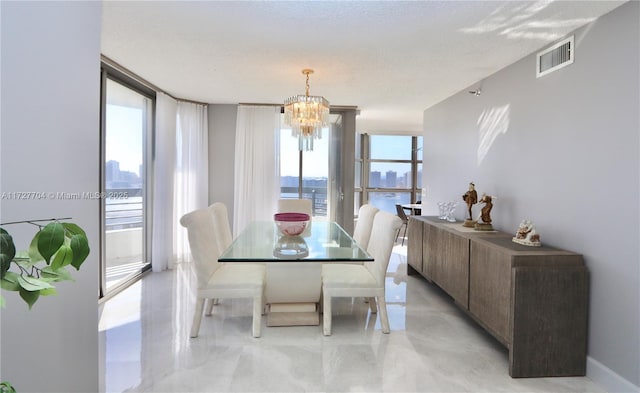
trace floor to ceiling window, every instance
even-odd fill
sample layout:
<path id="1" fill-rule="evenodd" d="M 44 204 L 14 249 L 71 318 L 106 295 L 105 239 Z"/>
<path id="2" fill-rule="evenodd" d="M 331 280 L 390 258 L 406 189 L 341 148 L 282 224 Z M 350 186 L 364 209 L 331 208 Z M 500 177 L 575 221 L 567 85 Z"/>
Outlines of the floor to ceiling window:
<path id="1" fill-rule="evenodd" d="M 324 135 L 322 139 L 315 141 L 313 151 L 298 151 L 298 140 L 291 136 L 291 129 L 281 129 L 280 140 L 280 164 L 281 198 L 295 198 L 310 199 L 312 203 L 313 217 L 326 217 L 328 210 L 328 173 L 329 169 L 328 162 L 328 130 L 324 130 Z"/>
<path id="2" fill-rule="evenodd" d="M 313 213 L 314 219 L 324 219 L 336 222 L 349 232 L 353 231 L 353 212 L 351 208 L 353 204 L 353 172 L 356 114 L 356 107 L 331 107 L 329 127 L 323 130 L 322 137 L 314 142 L 314 151 L 299 151 L 297 138 L 292 137 L 290 129 L 284 128 L 280 130 L 279 154 L 280 164 L 281 198 L 303 198 L 312 200 Z"/>
<path id="3" fill-rule="evenodd" d="M 102 173 L 101 190 L 104 196 L 101 201 L 102 218 L 101 251 L 101 297 L 125 285 L 142 272 L 150 267 L 148 229 L 150 222 L 148 213 L 150 204 L 148 163 L 153 126 L 153 115 L 154 97 L 152 93 L 136 86 L 114 70 L 103 67 L 102 116 Z"/>
<path id="4" fill-rule="evenodd" d="M 299 151 L 298 138 L 292 137 L 290 128 L 281 128 L 280 133 L 280 174 L 281 198 L 294 198 L 311 199 L 313 215 L 316 219 L 320 217 L 327 218 L 329 213 L 329 152 L 330 128 L 323 129 L 322 137 L 314 142 L 314 151 Z M 336 123 L 336 116 L 332 114 L 331 119 L 332 123 Z"/>
<path id="5" fill-rule="evenodd" d="M 420 201 L 422 185 L 422 136 L 386 135 L 374 135 L 362 134 L 357 138 L 356 153 L 355 203 L 354 207 L 356 211 L 362 203 L 369 203 L 381 209 L 396 214 L 396 204 L 406 204 Z"/>

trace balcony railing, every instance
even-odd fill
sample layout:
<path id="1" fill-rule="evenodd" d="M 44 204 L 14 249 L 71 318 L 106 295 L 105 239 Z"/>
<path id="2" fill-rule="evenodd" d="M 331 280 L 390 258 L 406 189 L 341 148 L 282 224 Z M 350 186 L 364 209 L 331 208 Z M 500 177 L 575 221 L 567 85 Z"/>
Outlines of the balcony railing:
<path id="1" fill-rule="evenodd" d="M 327 187 L 303 187 L 302 192 L 302 199 L 310 199 L 312 202 L 312 215 L 316 216 L 327 217 L 327 212 L 328 199 L 327 196 Z M 299 197 L 298 191 L 298 187 L 281 187 L 281 198 L 288 198 L 295 199 Z"/>
<path id="2" fill-rule="evenodd" d="M 106 287 L 110 288 L 124 280 L 128 277 L 139 272 L 147 264 L 143 259 L 143 224 L 144 218 L 143 211 L 143 188 L 113 188 L 106 191 L 107 197 L 105 201 L 105 226 L 106 232 L 105 241 L 106 249 L 105 253 L 106 261 Z"/>
<path id="3" fill-rule="evenodd" d="M 141 188 L 131 188 L 129 189 L 111 189 L 107 190 L 107 195 L 122 195 L 126 193 L 127 198 L 106 198 L 105 222 L 106 230 L 108 231 L 124 229 L 139 228 L 143 227 L 143 194 Z M 312 202 L 312 212 L 313 216 L 325 217 L 327 214 L 328 200 L 326 187 L 303 187 L 302 199 L 310 199 Z M 298 187 L 281 187 L 281 198 L 298 198 Z"/>
<path id="4" fill-rule="evenodd" d="M 143 190 L 140 188 L 120 188 L 118 189 L 107 189 L 107 196 L 115 196 L 111 198 L 107 197 L 105 201 L 105 225 L 107 231 L 113 230 L 135 228 L 141 228 L 143 224 Z"/>

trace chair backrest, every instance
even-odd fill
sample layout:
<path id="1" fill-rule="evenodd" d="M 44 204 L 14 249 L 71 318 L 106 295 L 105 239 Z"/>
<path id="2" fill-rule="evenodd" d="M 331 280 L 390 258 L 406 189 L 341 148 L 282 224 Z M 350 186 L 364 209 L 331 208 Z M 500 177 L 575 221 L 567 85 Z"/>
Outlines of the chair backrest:
<path id="1" fill-rule="evenodd" d="M 358 218 L 354 229 L 353 236 L 354 239 L 363 249 L 367 249 L 371 233 L 374 217 L 379 210 L 379 209 L 369 204 L 365 204 L 360 207 L 358 214 Z"/>
<path id="2" fill-rule="evenodd" d="M 403 222 L 407 222 L 408 220 L 408 219 L 404 210 L 400 204 L 396 204 L 396 207 L 397 215 Z"/>
<path id="3" fill-rule="evenodd" d="M 310 218 L 312 215 L 312 201 L 308 199 L 278 199 L 278 212 L 281 213 L 296 212 L 309 214 Z"/>
<path id="4" fill-rule="evenodd" d="M 214 223 L 216 226 L 216 231 L 218 236 L 216 238 L 218 249 L 220 254 L 226 250 L 231 244 L 233 240 L 233 236 L 232 235 L 228 217 L 228 211 L 226 207 L 223 203 L 217 202 L 208 207 L 212 213 L 214 217 Z"/>
<path id="5" fill-rule="evenodd" d="M 364 265 L 372 274 L 383 288 L 384 287 L 386 272 L 393 247 L 395 241 L 396 233 L 402 224 L 402 220 L 398 217 L 390 213 L 383 211 L 379 211 L 374 217 L 372 229 L 367 251 L 374 258 L 374 262 L 365 262 Z"/>
<path id="6" fill-rule="evenodd" d="M 217 233 L 214 220 L 215 219 L 210 208 L 203 208 L 191 212 L 184 215 L 180 220 L 181 225 L 187 229 L 189 244 L 194 263 L 199 288 L 205 287 L 210 277 L 217 269 L 220 265 L 217 260 L 219 255 L 219 252 L 216 239 Z"/>

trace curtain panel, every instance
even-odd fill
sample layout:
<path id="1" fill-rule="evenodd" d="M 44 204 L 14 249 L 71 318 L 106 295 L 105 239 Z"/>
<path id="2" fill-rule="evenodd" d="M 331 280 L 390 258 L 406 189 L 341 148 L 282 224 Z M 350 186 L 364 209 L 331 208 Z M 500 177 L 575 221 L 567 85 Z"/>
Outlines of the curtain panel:
<path id="1" fill-rule="evenodd" d="M 185 214 L 194 210 L 207 207 L 208 203 L 208 128 L 207 105 L 197 104 L 179 101 L 177 105 L 176 130 L 176 162 L 173 194 L 174 226 L 173 243 L 174 259 L 177 263 L 191 260 L 186 229 L 179 224 L 180 218 Z"/>
<path id="2" fill-rule="evenodd" d="M 252 221 L 257 220 L 272 220 L 276 209 L 280 191 L 279 171 L 278 138 L 280 126 L 280 107 L 239 105 L 237 113 L 235 155 L 234 208 L 234 238 Z"/>
<path id="3" fill-rule="evenodd" d="M 156 98 L 155 134 L 153 150 L 153 198 L 152 221 L 152 271 L 160 271 L 165 270 L 172 266 L 174 258 L 173 243 L 174 229 L 176 225 L 173 209 L 174 177 L 176 161 L 176 129 L 177 101 L 164 93 L 158 92 Z"/>
<path id="4" fill-rule="evenodd" d="M 208 131 L 207 106 L 178 101 L 159 91 L 156 98 L 156 126 L 153 150 L 153 167 L 152 252 L 152 271 L 160 271 L 173 268 L 177 262 L 189 261 L 190 255 L 186 231 L 179 223 L 180 218 L 189 211 L 208 206 Z"/>

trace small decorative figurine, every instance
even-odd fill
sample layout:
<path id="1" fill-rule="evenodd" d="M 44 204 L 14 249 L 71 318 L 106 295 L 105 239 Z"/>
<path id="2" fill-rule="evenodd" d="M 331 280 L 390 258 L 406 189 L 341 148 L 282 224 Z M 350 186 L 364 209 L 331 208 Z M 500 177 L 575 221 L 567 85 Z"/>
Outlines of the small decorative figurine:
<path id="1" fill-rule="evenodd" d="M 534 225 L 528 220 L 523 220 L 520 224 L 515 237 L 511 238 L 513 242 L 527 246 L 541 246 L 540 235 L 536 231 Z"/>
<path id="2" fill-rule="evenodd" d="M 478 199 L 477 198 L 477 193 L 475 189 L 475 186 L 473 182 L 470 182 L 468 191 L 461 197 L 466 203 L 468 210 L 468 218 L 464 220 L 463 226 L 468 227 L 474 227 L 475 223 L 477 223 L 473 220 L 472 211 L 472 206 L 477 203 Z"/>
<path id="3" fill-rule="evenodd" d="M 475 230 L 484 231 L 492 231 L 493 229 L 491 222 L 490 212 L 493 206 L 492 200 L 496 198 L 491 196 L 483 193 L 481 199 L 478 201 L 485 204 L 481 210 L 481 213 L 474 227 Z"/>

